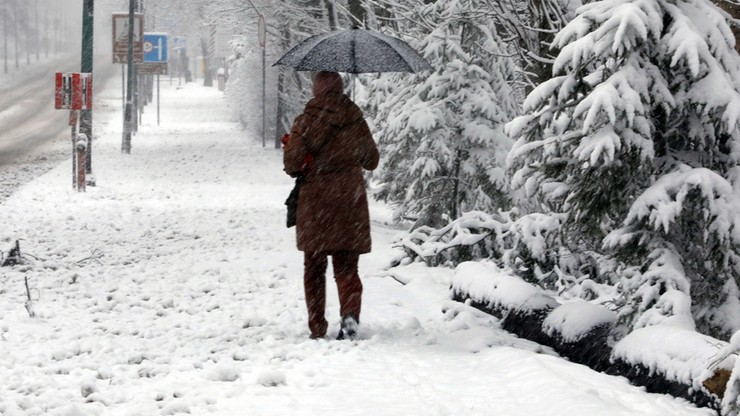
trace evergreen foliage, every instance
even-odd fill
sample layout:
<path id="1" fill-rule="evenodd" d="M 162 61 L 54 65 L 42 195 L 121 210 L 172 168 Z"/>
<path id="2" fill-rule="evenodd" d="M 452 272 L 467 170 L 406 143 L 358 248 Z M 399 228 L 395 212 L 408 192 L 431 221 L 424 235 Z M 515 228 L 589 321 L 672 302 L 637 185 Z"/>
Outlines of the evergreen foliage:
<path id="1" fill-rule="evenodd" d="M 559 33 L 554 42 L 561 49 L 554 66 L 554 77 L 536 88 L 525 100 L 524 115 L 506 126 L 517 142 L 510 155 L 514 186 L 535 202 L 531 207 L 567 218 L 557 233 L 561 243 L 576 250 L 592 250 L 588 257 L 602 266 L 595 278 L 603 283 L 618 284 L 624 296 L 621 320 L 632 328 L 666 321 L 694 327 L 707 334 L 726 337 L 740 327 L 740 317 L 737 221 L 737 193 L 731 181 L 738 155 L 740 106 L 739 63 L 732 34 L 718 8 L 703 0 L 607 0 L 584 5 L 575 19 Z M 602 253 L 614 261 L 599 259 Z"/>
<path id="2" fill-rule="evenodd" d="M 435 69 L 434 73 L 406 76 L 399 82 L 399 76 L 382 77 L 372 85 L 370 107 L 376 109 L 376 136 L 384 156 L 378 179 L 383 188 L 377 197 L 399 205 L 398 216 L 416 220 L 415 228 L 423 225 L 438 227 L 458 217 L 462 212 L 473 210 L 493 211 L 508 205 L 504 165 L 505 156 L 510 148 L 510 141 L 503 131 L 503 125 L 517 113 L 516 92 L 510 84 L 515 72 L 512 60 L 504 56 L 494 19 L 479 12 L 486 7 L 486 2 L 479 0 L 444 0 L 419 7 L 419 20 L 427 25 L 410 28 L 423 38 L 418 46 Z"/>

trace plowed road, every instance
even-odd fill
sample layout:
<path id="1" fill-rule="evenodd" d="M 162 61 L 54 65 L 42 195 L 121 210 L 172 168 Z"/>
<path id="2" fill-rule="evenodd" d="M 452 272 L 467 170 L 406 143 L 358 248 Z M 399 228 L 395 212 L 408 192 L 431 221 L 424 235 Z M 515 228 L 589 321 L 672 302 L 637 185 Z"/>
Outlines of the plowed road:
<path id="1" fill-rule="evenodd" d="M 63 72 L 79 71 L 79 58 L 70 57 L 58 58 L 27 68 L 20 68 L 21 73 L 0 78 L 0 168 L 19 162 L 23 159 L 38 157 L 55 146 L 59 148 L 61 141 L 70 139 L 70 129 L 68 125 L 69 111 L 54 109 L 54 73 L 58 71 Z M 100 89 L 105 81 L 115 74 L 116 67 L 109 64 L 95 67 L 95 90 Z"/>

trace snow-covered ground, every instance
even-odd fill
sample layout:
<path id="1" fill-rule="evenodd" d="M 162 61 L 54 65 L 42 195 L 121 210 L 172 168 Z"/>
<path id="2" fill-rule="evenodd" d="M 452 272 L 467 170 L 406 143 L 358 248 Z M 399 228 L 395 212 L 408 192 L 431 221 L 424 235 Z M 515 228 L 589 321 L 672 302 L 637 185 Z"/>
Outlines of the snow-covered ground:
<path id="1" fill-rule="evenodd" d="M 120 84 L 112 83 L 96 97 L 96 134 L 100 136 L 93 155 L 98 186 L 80 194 L 71 189 L 71 164 L 65 163 L 20 189 L 0 206 L 0 241 L 5 252 L 17 238 L 30 263 L 0 271 L 0 415 L 18 415 L 247 415 L 710 415 L 714 413 L 668 396 L 649 394 L 619 378 L 603 375 L 555 356 L 551 351 L 498 329 L 497 320 L 448 299 L 452 270 L 427 268 L 416 264 L 389 272 L 384 268 L 396 254 L 391 244 L 400 231 L 388 224 L 389 208 L 372 203 L 374 252 L 362 257 L 360 266 L 365 289 L 360 340 L 334 342 L 339 320 L 335 286 L 329 278 L 328 302 L 329 334 L 325 340 L 308 340 L 302 289 L 302 256 L 295 248 L 294 229 L 285 229 L 284 201 L 293 183 L 282 171 L 280 152 L 241 132 L 230 120 L 221 92 L 192 84 L 180 89 L 163 83 L 162 126 L 155 125 L 153 104 L 148 107 L 131 155 L 121 155 Z M 25 307 L 27 277 L 36 317 L 31 319 Z"/>

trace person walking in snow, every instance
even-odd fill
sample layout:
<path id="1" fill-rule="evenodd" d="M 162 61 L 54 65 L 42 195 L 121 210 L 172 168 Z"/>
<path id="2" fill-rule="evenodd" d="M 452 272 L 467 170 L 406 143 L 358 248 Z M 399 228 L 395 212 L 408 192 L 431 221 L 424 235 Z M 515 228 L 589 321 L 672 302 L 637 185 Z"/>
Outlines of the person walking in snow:
<path id="1" fill-rule="evenodd" d="M 284 171 L 292 177 L 303 175 L 304 179 L 299 192 L 296 219 L 297 248 L 304 253 L 304 287 L 308 313 L 308 324 L 312 338 L 323 338 L 326 334 L 328 325 L 325 312 L 327 258 L 331 257 L 340 303 L 341 326 L 337 339 L 355 339 L 360 321 L 362 286 L 358 273 L 359 255 L 371 251 L 370 222 L 363 170 L 375 170 L 379 161 L 379 153 L 363 114 L 356 104 L 343 92 L 343 81 L 337 72 L 318 72 L 313 81 L 313 98 L 307 103 L 303 112 L 295 120 L 290 133 L 284 139 Z"/>

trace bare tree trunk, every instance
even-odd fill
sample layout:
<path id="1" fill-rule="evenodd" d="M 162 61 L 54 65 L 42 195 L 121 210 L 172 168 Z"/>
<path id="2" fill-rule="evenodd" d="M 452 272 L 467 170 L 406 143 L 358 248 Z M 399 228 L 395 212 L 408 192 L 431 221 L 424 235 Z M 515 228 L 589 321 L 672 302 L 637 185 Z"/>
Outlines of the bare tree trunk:
<path id="1" fill-rule="evenodd" d="M 26 51 L 27 65 L 30 65 L 31 45 L 31 39 L 30 20 L 30 16 L 28 3 L 26 2 L 24 6 L 25 12 L 24 16 L 25 20 L 24 22 L 25 24 L 26 46 Z"/>
<path id="2" fill-rule="evenodd" d="M 285 103 L 286 89 L 286 71 L 282 68 L 278 68 L 277 93 L 276 126 L 275 130 L 276 148 L 278 148 L 280 144 L 280 138 L 289 131 L 286 125 Z M 280 29 L 282 34 L 281 38 L 282 48 L 287 49 L 290 44 L 291 38 L 291 34 L 288 26 L 284 23 L 282 23 Z"/>
<path id="3" fill-rule="evenodd" d="M 44 23 L 44 37 L 45 53 L 45 57 L 48 58 L 49 56 L 50 43 L 49 26 L 49 7 L 47 6 L 43 8 L 45 12 Z"/>
<path id="4" fill-rule="evenodd" d="M 336 0 L 324 0 L 325 5 L 330 28 L 332 31 L 336 30 L 338 26 L 336 10 L 336 6 L 334 2 Z"/>
<path id="5" fill-rule="evenodd" d="M 460 176 L 460 172 L 462 159 L 462 152 L 459 148 L 456 153 L 452 175 L 453 185 L 453 192 L 452 197 L 450 203 L 450 220 L 458 219 L 459 215 L 458 211 L 459 211 Z"/>
<path id="6" fill-rule="evenodd" d="M 213 87 L 213 80 L 211 64 L 211 58 L 207 40 L 205 38 L 201 38 L 201 44 L 202 52 L 204 63 L 204 80 L 203 85 L 209 87 Z"/>
<path id="7" fill-rule="evenodd" d="M 730 14 L 732 18 L 736 20 L 740 19 L 740 4 L 738 4 L 734 1 L 722 0 L 714 0 L 712 1 L 725 11 Z M 729 22 L 732 31 L 735 37 L 735 47 L 736 51 L 740 52 L 740 26 L 732 22 Z"/>
<path id="8" fill-rule="evenodd" d="M 19 67 L 19 53 L 18 30 L 18 12 L 17 5 L 18 4 L 14 3 L 14 12 L 15 10 L 13 21 L 14 36 L 15 46 L 15 66 L 17 70 Z"/>
<path id="9" fill-rule="evenodd" d="M 543 30 L 536 32 L 537 42 L 534 43 L 540 50 L 534 51 L 537 56 L 545 56 L 548 52 L 548 48 L 554 38 L 554 33 L 547 33 L 546 30 L 550 29 L 550 21 L 547 15 L 547 11 L 543 5 L 542 0 L 536 0 L 530 4 L 530 9 L 533 18 L 532 25 Z M 534 75 L 533 80 L 535 85 L 539 85 L 551 77 L 552 65 L 534 59 L 533 66 L 531 69 Z"/>
<path id="10" fill-rule="evenodd" d="M 396 17 L 392 5 L 386 3 L 384 4 L 379 4 L 372 9 L 372 11 L 381 26 L 387 27 L 392 29 L 397 32 L 399 28 L 398 21 L 394 18 Z"/>
<path id="11" fill-rule="evenodd" d="M 361 0 L 349 0 L 348 4 L 350 13 L 353 19 L 352 24 L 353 27 L 366 27 L 366 12 L 364 8 Z"/>
<path id="12" fill-rule="evenodd" d="M 39 49 L 40 43 L 40 38 L 39 15 L 39 8 L 38 1 L 40 0 L 35 0 L 35 43 L 36 61 L 40 61 L 40 53 Z"/>
<path id="13" fill-rule="evenodd" d="M 275 147 L 280 149 L 280 138 L 285 134 L 289 132 L 285 122 L 286 115 L 284 113 L 285 111 L 283 98 L 285 93 L 285 84 L 286 82 L 285 71 L 281 68 L 278 73 L 277 90 L 277 102 L 276 117 L 275 140 Z"/>

